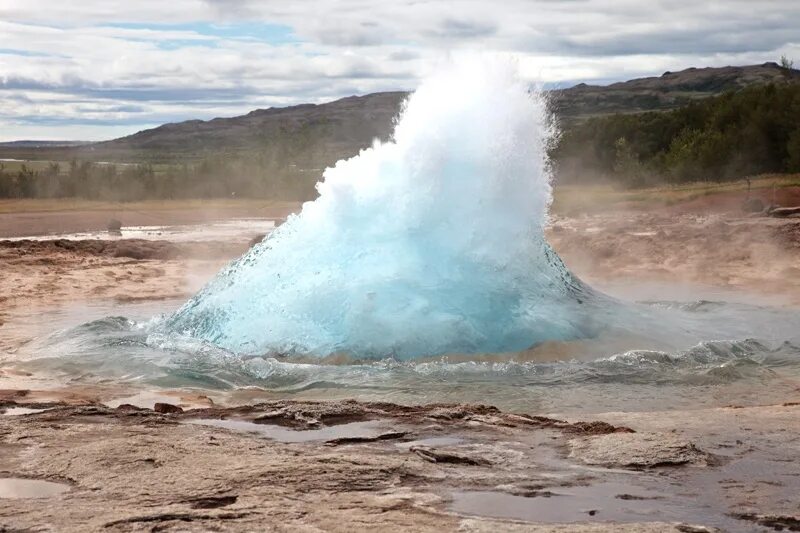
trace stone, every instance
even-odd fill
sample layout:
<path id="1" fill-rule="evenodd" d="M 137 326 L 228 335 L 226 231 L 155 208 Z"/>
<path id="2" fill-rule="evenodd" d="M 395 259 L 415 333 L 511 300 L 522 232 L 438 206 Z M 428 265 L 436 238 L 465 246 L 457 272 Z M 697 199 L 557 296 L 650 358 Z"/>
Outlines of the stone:
<path id="1" fill-rule="evenodd" d="M 107 225 L 107 229 L 109 232 L 116 233 L 121 233 L 122 226 L 122 222 L 117 219 L 111 218 L 113 219 L 110 219 Z"/>
<path id="2" fill-rule="evenodd" d="M 166 403 L 155 403 L 153 409 L 155 412 L 163 414 L 169 414 L 182 413 L 183 409 L 180 407 L 172 404 Z"/>
<path id="3" fill-rule="evenodd" d="M 263 241 L 266 236 L 266 234 L 261 234 L 254 236 L 249 242 L 249 243 L 248 247 L 251 248 Z"/>
<path id="4" fill-rule="evenodd" d="M 651 468 L 665 466 L 694 465 L 706 466 L 711 456 L 696 447 L 692 442 L 666 434 L 644 433 L 611 433 L 604 435 L 578 438 L 569 440 L 570 456 L 586 464 L 608 467 L 638 468 Z"/>
<path id="5" fill-rule="evenodd" d="M 743 202 L 742 206 L 742 210 L 747 213 L 759 213 L 764 211 L 765 206 L 762 200 L 758 198 L 749 198 Z"/>

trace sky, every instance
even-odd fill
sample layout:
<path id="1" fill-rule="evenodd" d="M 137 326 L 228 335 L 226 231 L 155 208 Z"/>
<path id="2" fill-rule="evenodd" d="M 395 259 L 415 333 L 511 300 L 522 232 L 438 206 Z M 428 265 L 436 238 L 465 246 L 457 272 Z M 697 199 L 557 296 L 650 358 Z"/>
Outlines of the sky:
<path id="1" fill-rule="evenodd" d="M 490 51 L 514 56 L 524 77 L 547 87 L 567 87 L 579 82 L 606 83 L 691 67 L 757 64 L 787 56 L 800 62 L 800 0 L 669 0 L 313 0 L 0 0 L 0 140 L 105 140 L 169 122 L 239 115 L 257 108 L 329 101 L 345 96 L 388 90 L 412 90 L 421 78 L 452 54 Z"/>

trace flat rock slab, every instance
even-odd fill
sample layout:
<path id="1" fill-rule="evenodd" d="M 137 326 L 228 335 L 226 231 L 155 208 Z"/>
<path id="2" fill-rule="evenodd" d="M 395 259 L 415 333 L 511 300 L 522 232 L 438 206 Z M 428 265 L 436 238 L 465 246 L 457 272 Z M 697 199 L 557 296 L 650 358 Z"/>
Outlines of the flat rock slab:
<path id="1" fill-rule="evenodd" d="M 612 433 L 604 435 L 577 438 L 569 440 L 570 457 L 590 465 L 621 468 L 651 468 L 664 466 L 697 465 L 706 466 L 711 456 L 699 449 L 690 441 L 664 434 L 644 433 Z"/>
<path id="2" fill-rule="evenodd" d="M 694 485 L 691 478 L 720 470 L 717 464 L 687 438 L 679 438 L 666 427 L 637 434 L 643 422 L 628 426 L 595 421 L 572 422 L 546 417 L 506 413 L 489 406 L 440 404 L 408 406 L 379 402 L 332 401 L 320 402 L 282 400 L 229 408 L 213 407 L 168 413 L 126 406 L 114 409 L 100 404 L 75 406 L 48 404 L 48 410 L 19 416 L 0 416 L 0 473 L 7 477 L 54 481 L 68 486 L 70 490 L 40 498 L 0 499 L 0 530 L 111 531 L 432 531 L 534 531 L 705 532 L 717 526 L 732 532 L 764 523 L 791 523 L 781 505 L 749 505 L 758 515 L 734 516 L 739 507 L 705 496 L 713 478 Z M 524 518 L 494 509 L 491 501 L 461 509 L 454 505 L 458 492 L 493 495 L 501 502 L 512 498 L 527 509 L 539 505 L 562 506 L 563 515 L 526 514 Z M 337 431 L 334 438 L 281 440 L 270 437 L 276 429 L 303 434 Z M 33 408 L 16 402 L 29 396 L 12 396 L 0 401 L 0 408 Z M 789 483 L 784 488 L 766 484 L 771 496 L 794 493 Z M 665 465 L 679 466 L 653 474 L 634 471 Z M 585 465 L 633 468 L 625 473 Z M 603 492 L 602 506 L 589 497 Z M 361 431 L 367 425 L 375 430 L 365 436 Z M 711 468 L 679 468 L 707 464 Z"/>

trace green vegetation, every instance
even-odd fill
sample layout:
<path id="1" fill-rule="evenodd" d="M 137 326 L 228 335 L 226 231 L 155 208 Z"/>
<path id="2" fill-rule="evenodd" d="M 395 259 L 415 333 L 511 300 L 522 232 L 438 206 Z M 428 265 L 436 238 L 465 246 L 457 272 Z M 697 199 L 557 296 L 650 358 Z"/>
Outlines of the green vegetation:
<path id="1" fill-rule="evenodd" d="M 0 198 L 72 198 L 97 201 L 133 201 L 159 199 L 262 198 L 291 201 L 312 199 L 323 169 L 368 147 L 374 138 L 387 139 L 405 93 L 393 92 L 346 98 L 331 103 L 259 110 L 237 117 L 169 124 L 103 143 L 33 146 L 26 143 L 0 143 L 0 174 Z M 601 87 L 583 85 L 550 93 L 550 104 L 565 130 L 551 151 L 558 183 L 640 189 L 653 186 L 706 182 L 717 183 L 765 173 L 800 172 L 800 73 L 785 56 L 781 62 L 739 67 L 690 69 Z"/>
<path id="2" fill-rule="evenodd" d="M 630 187 L 642 187 L 664 183 L 685 183 L 699 181 L 727 181 L 756 174 L 800 171 L 800 84 L 786 83 L 752 87 L 696 102 L 676 110 L 595 118 L 567 130 L 552 151 L 559 179 L 563 182 L 584 183 L 604 180 Z"/>
<path id="3" fill-rule="evenodd" d="M 36 198 L 32 199 L 0 199 L 0 214 L 19 213 L 38 213 L 72 211 L 93 212 L 108 212 L 110 216 L 116 216 L 128 212 L 179 211 L 195 210 L 206 213 L 213 212 L 233 212 L 245 214 L 255 212 L 268 214 L 290 212 L 299 209 L 300 203 L 259 199 L 230 198 L 214 199 L 194 199 L 148 200 L 129 202 L 78 199 L 74 198 Z"/>
<path id="4" fill-rule="evenodd" d="M 113 164 L 74 160 L 67 162 L 12 162 L 0 163 L 0 198 L 79 198 L 91 200 L 118 201 L 128 202 L 151 199 L 218 198 L 240 197 L 255 198 L 275 198 L 287 200 L 301 200 L 313 197 L 314 185 L 319 178 L 319 171 L 305 171 L 289 164 L 287 169 L 277 168 L 262 157 L 255 155 L 228 156 L 220 154 L 193 164 L 158 165 L 148 164 Z"/>
<path id="5" fill-rule="evenodd" d="M 701 182 L 634 189 L 621 189 L 609 183 L 585 184 L 560 184 L 554 190 L 553 212 L 558 215 L 574 216 L 583 213 L 599 213 L 611 210 L 651 209 L 655 206 L 674 205 L 704 197 L 734 193 L 744 193 L 749 189 L 753 191 L 800 187 L 800 174 L 787 174 L 752 177 L 749 184 L 743 180 L 721 183 Z M 0 199 L 0 213 L 19 213 L 65 211 L 105 211 L 117 213 L 128 211 L 159 211 L 197 209 L 205 212 L 217 210 L 255 210 L 262 211 L 276 209 L 286 212 L 298 210 L 301 203 L 237 197 L 214 199 L 154 199 L 121 203 L 111 200 L 94 200 L 67 198 Z"/>

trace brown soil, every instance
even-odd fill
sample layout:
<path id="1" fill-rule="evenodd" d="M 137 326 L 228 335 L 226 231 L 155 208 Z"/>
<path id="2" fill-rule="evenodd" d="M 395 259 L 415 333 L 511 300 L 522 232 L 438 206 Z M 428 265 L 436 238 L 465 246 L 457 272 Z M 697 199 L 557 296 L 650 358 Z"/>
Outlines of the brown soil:
<path id="1" fill-rule="evenodd" d="M 635 211 L 570 218 L 555 218 L 547 236 L 551 243 L 572 270 L 587 281 L 600 284 L 624 281 L 631 284 L 654 281 L 697 284 L 763 295 L 777 295 L 790 302 L 800 303 L 800 218 L 777 219 L 769 217 L 719 213 L 698 215 L 673 213 L 668 209 L 648 212 Z"/>
<path id="2" fill-rule="evenodd" d="M 110 241 L 0 241 L 0 359 L 38 333 L 44 334 L 48 325 L 39 318 L 39 313 L 69 306 L 77 309 L 89 302 L 140 302 L 187 298 L 232 258 L 244 252 L 247 244 L 223 243 L 172 243 L 161 241 L 127 240 Z"/>
<path id="3" fill-rule="evenodd" d="M 189 291 L 198 288 L 192 282 L 193 274 L 206 279 L 226 262 L 245 251 L 247 246 L 221 243 L 196 243 L 176 244 L 160 241 L 122 240 L 118 241 L 0 241 L 0 263 L 3 273 L 0 282 L 0 316 L 16 307 L 51 307 L 69 303 L 101 299 L 160 299 L 183 296 Z"/>
<path id="4" fill-rule="evenodd" d="M 234 257 L 246 251 L 247 247 L 240 244 L 220 242 L 202 242 L 174 243 L 167 241 L 156 241 L 140 239 L 127 239 L 106 241 L 102 240 L 86 240 L 80 241 L 58 239 L 43 241 L 24 240 L 14 241 L 0 240 L 0 259 L 10 264 L 25 262 L 30 256 L 51 257 L 69 254 L 77 256 L 123 258 L 142 260 L 209 259 L 221 257 Z"/>
<path id="5" fill-rule="evenodd" d="M 781 518 L 781 524 L 797 520 L 792 505 L 800 474 L 795 448 L 797 435 L 784 429 L 798 422 L 798 408 L 773 406 L 742 409 L 714 409 L 685 413 L 634 414 L 616 413 L 603 416 L 634 427 L 635 431 L 602 422 L 570 422 L 552 418 L 506 413 L 487 406 L 435 404 L 424 406 L 401 406 L 388 403 L 279 401 L 233 408 L 171 409 L 171 414 L 124 405 L 114 410 L 97 403 L 24 404 L 26 395 L 7 394 L 0 408 L 49 408 L 42 412 L 0 417 L 0 478 L 23 478 L 61 483 L 67 491 L 41 499 L 0 499 L 0 526 L 5 530 L 112 531 L 476 531 L 671 532 L 688 531 L 747 530 L 752 516 Z M 466 490 L 521 497 L 536 506 L 541 498 L 552 498 L 567 523 L 535 524 L 488 516 L 503 514 L 502 508 L 475 509 L 471 519 L 451 510 L 452 494 Z M 220 420 L 256 423 L 255 428 L 295 427 L 294 433 L 311 435 L 303 442 L 282 442 L 253 432 L 208 424 Z M 314 440 L 314 430 L 336 426 L 346 436 L 348 424 L 367 420 L 379 425 L 373 438 Z M 590 509 L 581 497 L 569 496 L 574 488 L 594 487 L 607 502 L 617 501 L 623 521 L 608 520 L 611 505 Z M 674 513 L 681 510 L 672 520 L 658 521 L 661 512 Z M 781 478 L 774 478 L 774 462 L 780 461 Z"/>
<path id="6" fill-rule="evenodd" d="M 162 391 L 152 403 L 180 404 L 181 409 L 161 406 L 157 412 L 128 405 L 113 410 L 100 402 L 121 395 L 103 386 L 54 388 L 29 375 L 4 368 L 0 373 L 0 407 L 52 408 L 46 412 L 0 417 L 0 477 L 49 480 L 67 484 L 69 491 L 44 499 L 0 499 L 0 530 L 109 531 L 534 531 L 637 532 L 714 531 L 720 522 L 726 530 L 748 530 L 757 525 L 788 527 L 797 520 L 796 495 L 800 489 L 797 427 L 800 423 L 796 398 L 787 398 L 784 405 L 654 413 L 608 413 L 586 421 L 506 413 L 488 406 L 399 406 L 387 403 L 281 401 L 222 409 L 196 391 Z M 748 216 L 735 211 L 697 214 L 672 208 L 555 219 L 548 237 L 570 267 L 590 282 L 655 280 L 699 283 L 800 301 L 800 220 Z M 37 313 L 81 302 L 126 301 L 187 297 L 246 245 L 119 241 L 109 242 L 0 242 L 0 357 L 12 357 L 24 326 L 48 327 Z M 505 519 L 461 516 L 450 509 L 453 491 L 480 490 L 536 498 L 609 481 L 626 485 L 619 495 L 639 495 L 644 490 L 660 492 L 659 500 L 621 499 L 628 505 L 660 506 L 674 501 L 682 510 L 696 507 L 714 518 L 654 522 L 655 510 L 628 524 L 605 520 L 602 509 L 590 516 L 582 501 L 559 495 L 552 501 L 574 513 L 568 524 L 533 524 Z M 345 435 L 329 442 L 283 443 L 246 432 L 189 423 L 202 418 L 268 424 L 305 431 L 368 419 L 385 427 L 373 437 Z M 441 437 L 461 439 L 458 444 L 426 444 L 411 441 Z M 19 390 L 19 381 L 34 390 Z"/>
<path id="7" fill-rule="evenodd" d="M 746 190 L 739 191 L 719 192 L 704 195 L 694 199 L 678 203 L 665 209 L 670 215 L 694 214 L 705 215 L 712 213 L 724 213 L 743 214 L 743 205 L 749 199 L 759 199 L 765 207 L 770 205 L 787 207 L 800 206 L 800 187 L 753 188 L 749 194 Z"/>
<path id="8" fill-rule="evenodd" d="M 84 209 L 61 211 L 18 212 L 0 213 L 0 238 L 85 232 L 106 230 L 110 220 L 117 219 L 125 226 L 145 226 L 154 225 L 165 226 L 197 224 L 233 218 L 269 218 L 282 219 L 298 209 L 300 205 L 293 203 L 276 205 L 266 202 L 263 206 L 248 205 L 232 207 L 225 207 L 152 209 L 142 210 L 121 204 L 117 208 L 100 210 Z"/>

